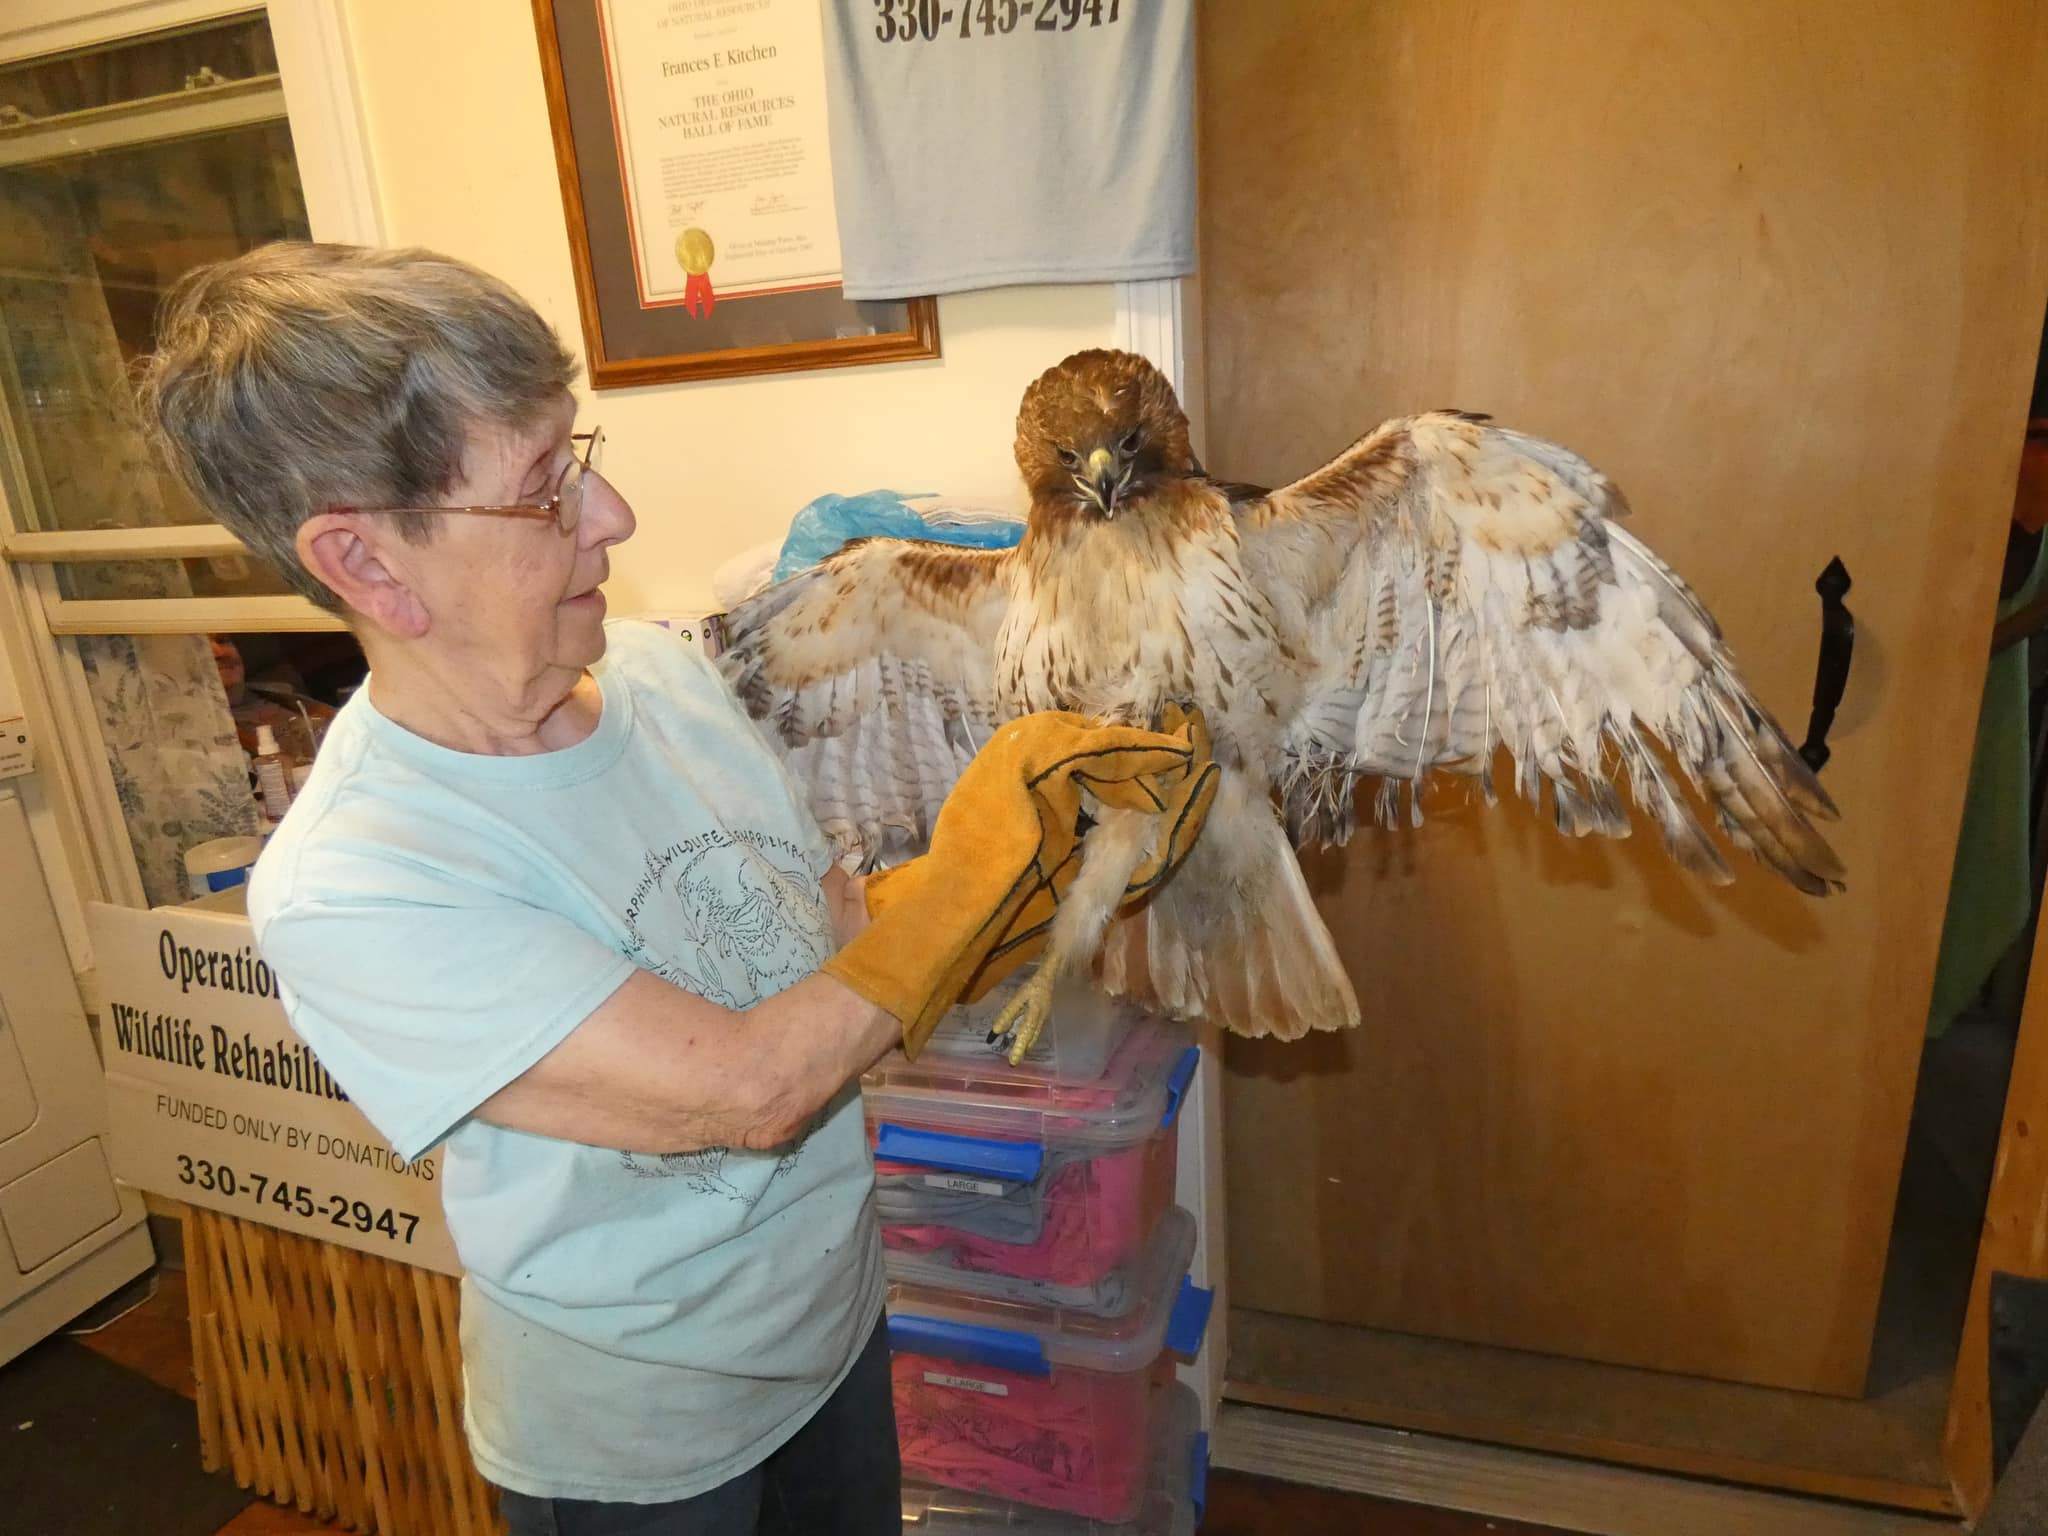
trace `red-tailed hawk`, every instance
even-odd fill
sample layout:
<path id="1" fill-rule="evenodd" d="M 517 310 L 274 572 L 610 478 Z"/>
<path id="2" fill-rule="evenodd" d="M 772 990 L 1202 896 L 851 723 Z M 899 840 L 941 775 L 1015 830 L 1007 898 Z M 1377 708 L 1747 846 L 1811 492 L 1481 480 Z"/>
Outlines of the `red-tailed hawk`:
<path id="1" fill-rule="evenodd" d="M 1222 780 L 1203 835 L 1177 875 L 1102 942 L 1126 873 L 1147 850 L 1152 818 L 1108 811 L 1099 817 L 1039 970 L 1007 1015 L 1019 1057 L 1045 1016 L 1054 977 L 1101 954 L 1104 984 L 1244 1034 L 1288 1037 L 1357 1023 L 1359 1006 L 1301 876 L 1291 845 L 1346 841 L 1361 792 L 1384 823 L 1419 817 L 1422 782 L 1434 770 L 1470 776 L 1491 803 L 1498 757 L 1530 803 L 1548 794 L 1560 832 L 1627 835 L 1623 787 L 1683 866 L 1719 883 L 1731 872 L 1690 802 L 1697 796 L 1728 841 L 1815 896 L 1841 885 L 1844 870 L 1812 821 L 1836 816 L 1831 800 L 1743 681 L 1713 619 L 1685 583 L 1616 521 L 1628 510 L 1618 488 L 1569 450 L 1454 412 L 1390 420 L 1296 483 L 1269 492 L 1214 483 L 1198 469 L 1173 389 L 1144 359 L 1095 350 L 1068 358 L 1029 386 L 1019 412 L 1014 453 L 1032 497 L 1027 530 L 1016 549 L 980 552 L 916 541 L 864 540 L 742 604 L 729 615 L 723 666 L 746 707 L 779 737 L 828 834 L 872 861 L 916 850 L 960 768 L 996 723 L 1054 707 L 1149 724 L 1169 702 L 1200 706 L 1212 731 Z"/>

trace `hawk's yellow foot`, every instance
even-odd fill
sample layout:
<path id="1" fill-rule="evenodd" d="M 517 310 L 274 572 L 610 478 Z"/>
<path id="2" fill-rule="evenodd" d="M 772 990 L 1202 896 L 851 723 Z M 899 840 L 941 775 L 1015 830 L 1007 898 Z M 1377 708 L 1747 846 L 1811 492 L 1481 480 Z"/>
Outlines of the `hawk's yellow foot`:
<path id="1" fill-rule="evenodd" d="M 988 1034 L 992 1045 L 1007 1034 L 1009 1046 L 1007 1055 L 1011 1066 L 1019 1065 L 1035 1044 L 1050 1016 L 1060 972 L 1055 964 L 1041 963 L 1000 1011 Z"/>

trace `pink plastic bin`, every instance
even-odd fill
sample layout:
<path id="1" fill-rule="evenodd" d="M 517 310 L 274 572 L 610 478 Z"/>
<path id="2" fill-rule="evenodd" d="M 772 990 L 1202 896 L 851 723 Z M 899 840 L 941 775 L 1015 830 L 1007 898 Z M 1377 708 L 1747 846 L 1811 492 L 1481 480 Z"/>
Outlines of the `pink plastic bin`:
<path id="1" fill-rule="evenodd" d="M 1164 1408 L 1154 1407 L 1155 1432 L 1144 1493 L 1136 1514 L 1129 1521 L 1097 1522 L 993 1497 L 906 1479 L 902 1492 L 902 1529 L 906 1536 L 1193 1536 L 1201 1521 L 1206 1488 L 1208 1438 L 1201 1433 L 1199 1405 L 1194 1393 L 1185 1386 L 1171 1387 Z"/>
<path id="2" fill-rule="evenodd" d="M 957 1288 L 985 1296 L 1115 1315 L 1128 1309 L 1133 1295 L 1129 1273 L 1172 1204 L 1177 1167 L 1175 1119 L 1200 1053 L 1177 1027 L 1147 1017 L 1126 1033 L 1097 1082 L 1063 1083 L 1014 1069 L 990 1055 L 972 1062 L 888 1059 L 864 1083 L 886 1262 L 892 1279 Z"/>
<path id="3" fill-rule="evenodd" d="M 1176 1353 L 1192 1357 L 1200 1348 L 1211 1297 L 1186 1281 L 1187 1243 L 1157 1243 L 1148 1254 L 1138 1303 L 1122 1318 L 964 1297 L 948 1292 L 892 1283 L 888 1296 L 894 1402 L 906 1481 L 967 1491 L 1115 1525 L 1133 1520 L 1145 1501 L 1161 1411 L 1170 1399 Z"/>

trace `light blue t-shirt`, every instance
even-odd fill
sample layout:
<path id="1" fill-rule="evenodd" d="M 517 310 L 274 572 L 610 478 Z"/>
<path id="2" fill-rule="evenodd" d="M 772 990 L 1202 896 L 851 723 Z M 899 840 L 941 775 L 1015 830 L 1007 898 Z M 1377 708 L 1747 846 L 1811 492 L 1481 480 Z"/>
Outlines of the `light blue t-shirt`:
<path id="1" fill-rule="evenodd" d="M 857 1084 L 849 1084 L 802 1139 L 779 1152 L 625 1153 L 508 1130 L 471 1118 L 475 1108 L 559 1043 L 640 966 L 723 1006 L 741 1010 L 815 972 L 834 943 L 819 884 L 831 857 L 797 790 L 708 661 L 658 627 L 611 624 L 597 729 L 571 748 L 522 758 L 467 755 L 425 741 L 377 712 L 365 689 L 334 719 L 311 779 L 255 868 L 248 902 L 259 948 L 279 977 L 289 1020 L 368 1118 L 410 1159 L 447 1140 L 441 1185 L 448 1224 L 466 1269 L 461 1327 L 470 1442 L 485 1477 L 531 1496 L 653 1502 L 690 1497 L 751 1468 L 795 1433 L 847 1372 L 881 1311 L 881 1262 Z"/>

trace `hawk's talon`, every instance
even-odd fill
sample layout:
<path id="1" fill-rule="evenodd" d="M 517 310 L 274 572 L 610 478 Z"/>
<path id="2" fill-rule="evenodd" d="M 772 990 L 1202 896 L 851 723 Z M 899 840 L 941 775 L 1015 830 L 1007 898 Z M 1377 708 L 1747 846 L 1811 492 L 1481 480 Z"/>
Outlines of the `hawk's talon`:
<path id="1" fill-rule="evenodd" d="M 1009 1036 L 1008 1061 L 1013 1066 L 1019 1066 L 1036 1043 L 1050 1017 L 1058 976 L 1057 968 L 1041 964 L 1003 1007 L 989 1032 L 989 1043 L 998 1044 L 1003 1036 Z"/>

